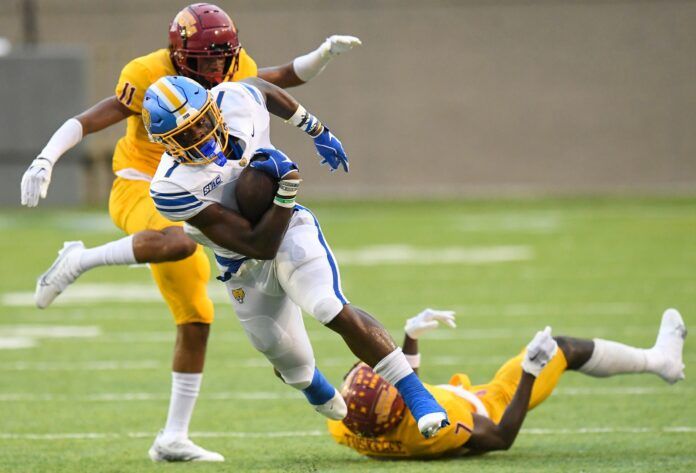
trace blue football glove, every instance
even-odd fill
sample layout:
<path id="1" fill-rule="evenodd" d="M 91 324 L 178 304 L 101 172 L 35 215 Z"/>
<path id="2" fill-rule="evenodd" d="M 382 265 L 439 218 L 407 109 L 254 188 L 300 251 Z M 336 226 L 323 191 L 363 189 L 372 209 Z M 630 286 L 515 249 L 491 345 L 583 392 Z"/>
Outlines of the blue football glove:
<path id="1" fill-rule="evenodd" d="M 286 155 L 280 150 L 268 148 L 260 148 L 255 151 L 250 164 L 251 167 L 262 171 L 268 174 L 279 181 L 291 172 L 299 169 L 296 163 L 295 163 Z M 263 156 L 269 158 L 265 160 L 254 159 L 260 156 Z"/>
<path id="2" fill-rule="evenodd" d="M 348 158 L 343 148 L 341 141 L 325 126 L 321 134 L 314 139 L 315 146 L 318 154 L 321 158 L 323 158 L 320 164 L 325 164 L 329 166 L 332 172 L 338 169 L 339 165 L 342 166 L 345 172 L 349 172 L 349 167 Z"/>

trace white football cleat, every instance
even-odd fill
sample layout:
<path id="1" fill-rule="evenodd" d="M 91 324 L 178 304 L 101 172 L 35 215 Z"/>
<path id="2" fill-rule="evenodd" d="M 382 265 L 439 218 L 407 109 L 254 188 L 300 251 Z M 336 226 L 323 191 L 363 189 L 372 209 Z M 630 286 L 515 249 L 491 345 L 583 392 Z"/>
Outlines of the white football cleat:
<path id="1" fill-rule="evenodd" d="M 676 309 L 671 308 L 666 310 L 663 314 L 656 342 L 652 350 L 659 356 L 662 357 L 657 374 L 668 383 L 673 384 L 685 378 L 682 351 L 687 332 L 685 324 L 680 314 Z"/>
<path id="2" fill-rule="evenodd" d="M 323 404 L 314 407 L 316 411 L 328 418 L 334 420 L 341 420 L 347 416 L 347 407 L 345 401 L 339 392 L 335 389 L 335 394 L 330 400 Z"/>
<path id="3" fill-rule="evenodd" d="M 446 412 L 435 412 L 433 413 L 427 414 L 418 419 L 418 429 L 425 438 L 430 438 L 437 434 L 438 431 L 449 424 Z"/>
<path id="4" fill-rule="evenodd" d="M 75 281 L 82 272 L 79 267 L 79 259 L 80 254 L 84 249 L 84 245 L 82 241 L 72 241 L 70 242 L 64 242 L 63 248 L 59 251 L 58 256 L 49 269 L 40 276 L 37 280 L 34 299 L 37 307 L 41 309 L 48 307 L 58 295 L 62 293 L 68 285 Z"/>
<path id="5" fill-rule="evenodd" d="M 224 458 L 220 453 L 209 451 L 195 444 L 189 438 L 182 438 L 171 440 L 165 439 L 161 430 L 148 452 L 150 459 L 155 462 L 186 462 L 190 461 L 203 462 L 224 462 Z"/>

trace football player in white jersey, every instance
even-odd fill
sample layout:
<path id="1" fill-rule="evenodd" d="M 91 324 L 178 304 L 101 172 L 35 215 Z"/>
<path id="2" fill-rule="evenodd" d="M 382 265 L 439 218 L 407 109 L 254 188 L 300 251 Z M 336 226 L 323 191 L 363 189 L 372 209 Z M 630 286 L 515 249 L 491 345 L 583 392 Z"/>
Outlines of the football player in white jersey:
<path id="1" fill-rule="evenodd" d="M 149 188 L 157 208 L 167 219 L 186 222 L 185 231 L 196 241 L 212 249 L 236 313 L 253 346 L 265 355 L 286 383 L 302 391 L 317 410 L 332 419 L 345 416 L 346 408 L 341 397 L 316 368 L 312 349 L 300 315 L 303 310 L 342 336 L 352 352 L 398 389 L 424 437 L 431 436 L 448 423 L 446 414 L 422 384 L 404 356 L 381 324 L 367 313 L 350 305 L 342 292 L 338 267 L 316 219 L 310 211 L 294 202 L 300 183 L 298 167 L 285 154 L 273 148 L 269 136 L 269 118 L 266 101 L 272 86 L 259 79 L 222 84 L 208 91 L 192 80 L 171 75 L 155 82 L 145 94 L 143 120 L 152 139 L 164 145 L 166 150 Z M 246 164 L 269 175 L 278 182 L 278 191 L 270 208 L 254 226 L 238 212 L 235 191 L 236 182 Z M 327 132 L 323 124 L 292 99 L 283 117 L 313 135 Z"/>

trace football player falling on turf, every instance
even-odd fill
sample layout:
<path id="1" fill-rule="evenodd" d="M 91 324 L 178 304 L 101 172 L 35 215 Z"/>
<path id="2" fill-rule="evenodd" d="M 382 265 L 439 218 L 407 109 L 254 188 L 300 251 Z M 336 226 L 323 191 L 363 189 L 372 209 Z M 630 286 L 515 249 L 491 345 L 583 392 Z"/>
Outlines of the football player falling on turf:
<path id="1" fill-rule="evenodd" d="M 113 222 L 130 236 L 95 248 L 85 249 L 81 242 L 67 242 L 53 266 L 37 280 L 36 305 L 45 308 L 83 272 L 99 266 L 141 263 L 151 263 L 150 268 L 178 328 L 172 370 L 172 394 L 162 442 L 171 445 L 168 455 L 159 460 L 223 460 L 220 455 L 199 448 L 187 440 L 188 426 L 201 383 L 209 328 L 213 320 L 213 305 L 208 296 L 206 287 L 210 272 L 209 263 L 202 249 L 185 235 L 180 223 L 163 218 L 156 210 L 148 194 L 149 184 L 164 151 L 162 144 L 150 142 L 140 116 L 145 90 L 160 77 L 178 74 L 193 78 L 208 87 L 221 83 L 257 76 L 281 87 L 297 86 L 310 80 L 320 73 L 332 58 L 361 43 L 352 36 L 331 36 L 317 49 L 285 65 L 258 69 L 254 61 L 240 44 L 235 25 L 224 11 L 214 5 L 202 3 L 188 6 L 176 15 L 169 29 L 169 47 L 132 60 L 122 71 L 114 94 L 79 115 L 66 121 L 54 134 L 23 176 L 21 186 L 21 203 L 29 207 L 37 206 L 41 197 L 45 198 L 55 163 L 67 151 L 81 141 L 83 137 L 122 121 L 127 120 L 126 135 L 118 141 L 113 158 L 113 169 L 116 175 L 110 194 L 109 211 Z M 318 150 L 334 170 L 341 165 L 347 170 L 346 156 L 328 132 L 314 137 Z"/>
<path id="2" fill-rule="evenodd" d="M 639 349 L 616 342 L 600 339 L 587 340 L 562 336 L 552 337 L 550 327 L 538 332 L 522 353 L 506 362 L 489 383 L 472 386 L 468 376 L 460 373 L 453 375 L 448 385 L 425 385 L 447 412 L 451 424 L 440 432 L 436 438 L 425 439 L 412 435 L 413 419 L 404 409 L 400 395 L 386 380 L 363 363 L 356 364 L 348 373 L 341 389 L 349 412 L 342 421 L 329 420 L 328 429 L 335 441 L 367 456 L 394 458 L 429 458 L 457 456 L 510 449 L 528 412 L 549 397 L 565 370 L 574 370 L 596 378 L 628 373 L 654 373 L 671 384 L 685 378 L 682 351 L 687 330 L 681 316 L 675 309 L 669 309 L 663 314 L 655 345 L 649 349 Z M 454 327 L 454 312 L 427 309 L 406 322 L 403 350 L 415 371 L 419 366 L 418 337 L 442 323 Z"/>
<path id="3" fill-rule="evenodd" d="M 236 314 L 253 346 L 264 354 L 287 384 L 302 391 L 316 410 L 330 418 L 339 419 L 345 415 L 346 407 L 341 396 L 316 367 L 312 348 L 303 323 L 301 309 L 342 336 L 353 353 L 396 387 L 415 418 L 414 429 L 429 438 L 448 422 L 446 414 L 424 387 L 383 326 L 367 313 L 352 306 L 342 293 L 338 267 L 316 219 L 310 211 L 294 203 L 301 179 L 296 164 L 270 144 L 267 104 L 274 88 L 260 79 L 249 79 L 236 83 L 223 83 L 208 91 L 190 79 L 176 76 L 161 78 L 147 89 L 143 105 L 143 122 L 153 139 L 163 144 L 166 150 L 150 185 L 150 193 L 159 212 L 170 221 L 185 221 L 184 231 L 196 241 L 212 249 L 221 274 L 219 279 L 225 283 Z M 250 204 L 244 198 L 254 198 L 255 187 L 241 187 L 242 171 L 247 165 L 270 176 L 279 185 L 273 202 L 253 226 L 238 210 Z M 280 114 L 312 135 L 327 130 L 322 123 L 293 100 L 288 100 Z"/>

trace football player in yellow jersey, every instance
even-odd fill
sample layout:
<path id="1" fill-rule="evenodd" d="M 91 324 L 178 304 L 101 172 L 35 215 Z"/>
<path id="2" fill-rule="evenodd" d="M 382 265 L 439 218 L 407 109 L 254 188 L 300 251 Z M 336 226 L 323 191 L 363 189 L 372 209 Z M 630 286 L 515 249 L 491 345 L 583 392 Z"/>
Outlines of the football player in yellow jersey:
<path id="1" fill-rule="evenodd" d="M 159 163 L 164 147 L 149 140 L 141 118 L 143 95 L 150 85 L 163 76 L 180 74 L 189 77 L 209 87 L 224 81 L 234 81 L 256 76 L 283 88 L 300 85 L 318 75 L 332 58 L 360 44 L 359 39 L 349 36 L 330 36 L 319 48 L 284 65 L 258 69 L 256 63 L 240 45 L 235 25 L 227 14 L 214 4 L 192 4 L 180 11 L 172 21 L 169 32 L 169 47 L 132 60 L 122 71 L 114 94 L 75 117 L 68 120 L 57 130 L 23 176 L 21 187 L 21 203 L 32 208 L 46 195 L 53 167 L 58 159 L 84 137 L 126 119 L 126 135 L 119 140 L 114 151 L 113 170 L 116 174 L 109 200 L 109 212 L 115 224 L 130 236 L 95 248 L 85 249 L 81 242 L 68 242 L 54 264 L 37 282 L 37 306 L 44 308 L 82 272 L 98 266 L 147 262 L 177 325 L 177 336 L 173 362 L 172 393 L 166 425 L 156 441 L 165 453 L 151 458 L 161 461 L 223 461 L 223 456 L 198 447 L 188 439 L 188 426 L 200 387 L 210 324 L 213 320 L 213 305 L 208 296 L 206 287 L 210 273 L 209 262 L 201 247 L 185 236 L 180 223 L 170 222 L 157 212 L 149 195 L 149 182 Z M 315 144 L 325 163 L 335 170 L 340 166 L 347 172 L 347 159 L 338 140 L 327 131 L 330 146 L 320 147 L 315 138 Z M 62 270 L 61 276 L 52 278 L 58 270 Z"/>
<path id="2" fill-rule="evenodd" d="M 669 309 L 663 314 L 655 345 L 649 349 L 641 349 L 602 339 L 587 340 L 562 336 L 552 337 L 549 327 L 537 334 L 522 353 L 505 363 L 489 383 L 472 386 L 467 374 L 454 374 L 447 385 L 425 385 L 447 412 L 451 424 L 439 432 L 438 436 L 428 439 L 419 436 L 413 421 L 395 389 L 363 363 L 356 364 L 346 376 L 341 391 L 348 407 L 348 415 L 341 421 L 328 421 L 328 429 L 335 441 L 367 456 L 399 459 L 408 458 L 433 458 L 459 456 L 509 449 L 515 440 L 527 412 L 537 406 L 549 396 L 566 370 L 574 370 L 594 377 L 604 377 L 627 373 L 653 373 L 672 384 L 684 378 L 682 351 L 687 330 L 678 310 Z M 403 350 L 415 370 L 420 365 L 417 337 L 443 323 L 454 327 L 454 312 L 427 309 L 406 322 Z"/>

